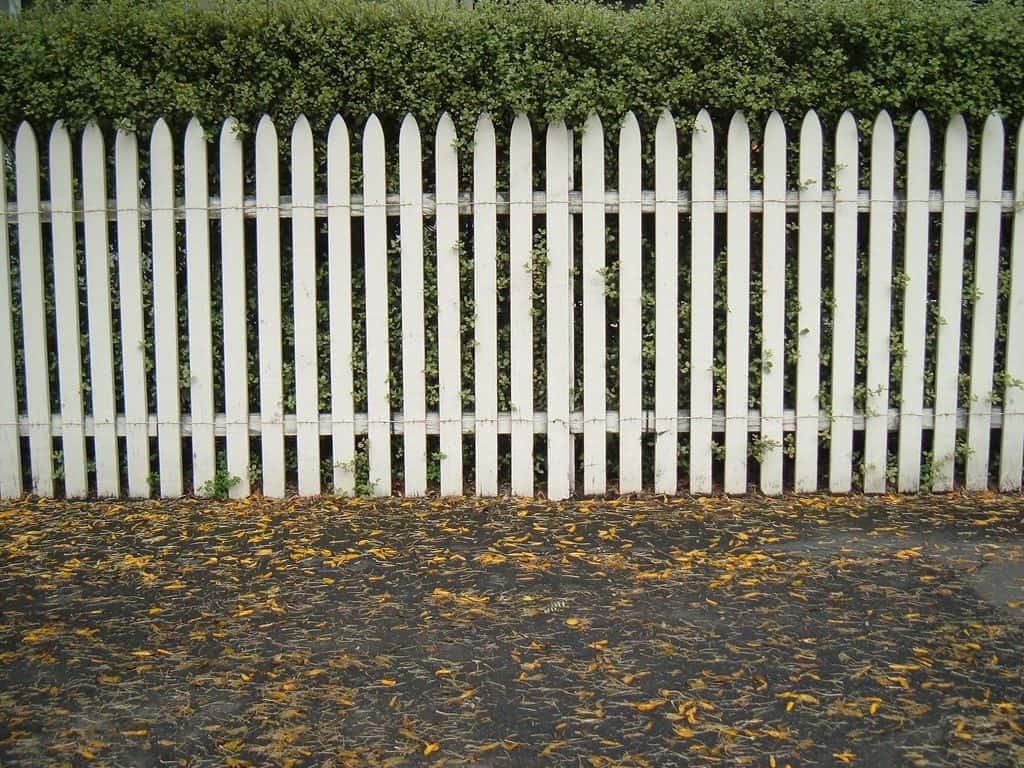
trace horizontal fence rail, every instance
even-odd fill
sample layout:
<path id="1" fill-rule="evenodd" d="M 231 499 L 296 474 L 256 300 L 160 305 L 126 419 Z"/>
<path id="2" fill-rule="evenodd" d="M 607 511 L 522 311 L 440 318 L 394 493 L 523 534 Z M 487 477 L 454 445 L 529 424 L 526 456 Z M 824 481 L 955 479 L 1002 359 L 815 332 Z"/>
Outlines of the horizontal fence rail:
<path id="1" fill-rule="evenodd" d="M 195 493 L 495 494 L 711 493 L 984 489 L 1020 490 L 1024 468 L 1024 158 L 1007 159 L 1003 122 L 992 115 L 974 141 L 958 115 L 937 132 L 919 112 L 903 138 L 883 111 L 865 138 L 848 112 L 827 133 L 813 111 L 791 136 L 778 114 L 752 128 L 741 113 L 716 129 L 705 111 L 684 131 L 667 111 L 649 132 L 631 114 L 613 127 L 592 116 L 578 133 L 558 122 L 538 128 L 521 115 L 508 127 L 480 117 L 470 150 L 460 150 L 455 124 L 446 114 L 427 134 L 411 115 L 401 123 L 393 146 L 376 116 L 360 127 L 358 143 L 340 116 L 320 138 L 301 116 L 284 137 L 266 116 L 248 140 L 229 119 L 213 141 L 195 119 L 179 137 L 161 120 L 147 137 L 119 130 L 112 138 L 92 124 L 75 137 L 58 121 L 43 149 L 27 123 L 0 157 L 0 496 L 168 496 Z"/>

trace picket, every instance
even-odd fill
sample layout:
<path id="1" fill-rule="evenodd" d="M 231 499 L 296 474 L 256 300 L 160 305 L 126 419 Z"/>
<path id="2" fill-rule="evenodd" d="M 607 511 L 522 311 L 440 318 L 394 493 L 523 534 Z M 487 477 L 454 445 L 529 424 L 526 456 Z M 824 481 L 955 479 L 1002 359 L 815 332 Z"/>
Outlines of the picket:
<path id="1" fill-rule="evenodd" d="M 391 495 L 391 451 L 390 366 L 388 312 L 388 245 L 386 199 L 386 160 L 383 128 L 377 116 L 372 114 L 365 125 L 363 137 L 364 239 L 366 318 L 366 363 L 368 480 L 374 496 Z"/>
<path id="2" fill-rule="evenodd" d="M 126 464 L 129 497 L 144 498 L 150 495 L 150 459 L 148 425 L 149 411 L 146 380 L 146 359 L 139 181 L 138 141 L 135 133 L 118 130 L 115 141 L 115 186 L 117 217 L 118 286 L 119 290 L 123 395 L 125 408 Z"/>
<path id="3" fill-rule="evenodd" d="M 461 380 L 460 261 L 458 187 L 459 180 L 457 138 L 454 122 L 446 112 L 440 120 L 436 133 L 436 222 L 439 401 L 440 493 L 445 496 L 461 495 L 463 491 L 463 462 Z M 516 364 L 513 358 L 513 391 L 516 385 Z M 513 475 L 515 475 L 515 445 L 513 436 Z"/>
<path id="4" fill-rule="evenodd" d="M 13 310 L 14 306 L 10 273 L 11 257 L 9 241 L 9 221 L 7 211 L 7 146 L 0 136 L 0 389 L 6 396 L 0 396 L 0 498 L 18 498 L 23 492 L 21 472 L 21 448 L 18 433 L 18 384 L 16 372 Z"/>
<path id="5" fill-rule="evenodd" d="M 961 311 L 965 240 L 967 169 L 967 130 L 963 118 L 958 115 L 950 119 L 946 130 L 944 159 L 938 312 L 935 378 L 934 428 L 932 442 L 932 490 L 948 491 L 954 488 L 954 464 L 957 425 L 961 324 Z"/>
<path id="6" fill-rule="evenodd" d="M 64 496 L 103 495 L 150 493 L 150 439 L 155 436 L 160 497 L 200 490 L 221 471 L 216 442 L 225 437 L 232 497 L 249 494 L 250 435 L 260 435 L 262 491 L 268 495 L 317 495 L 329 452 L 334 492 L 391 494 L 392 434 L 402 434 L 404 495 L 424 494 L 433 476 L 446 496 L 463 492 L 463 439 L 474 439 L 476 493 L 532 495 L 535 485 L 535 439 L 546 439 L 546 495 L 561 500 L 576 492 L 576 438 L 582 436 L 582 494 L 599 496 L 609 490 L 609 439 L 618 438 L 618 492 L 641 492 L 646 469 L 657 492 L 676 493 L 682 431 L 691 493 L 743 493 L 752 480 L 748 456 L 757 458 L 762 492 L 801 491 L 816 490 L 822 476 L 833 493 L 848 493 L 856 484 L 856 432 L 863 429 L 863 490 L 883 493 L 894 470 L 899 491 L 956 488 L 956 456 L 966 456 L 966 488 L 1019 489 L 1024 461 L 1024 233 L 1024 161 L 1018 155 L 1014 194 L 1003 190 L 1004 127 L 995 115 L 984 124 L 979 191 L 968 190 L 967 122 L 955 115 L 946 126 L 942 190 L 930 190 L 930 135 L 924 114 L 912 120 L 905 172 L 896 168 L 892 119 L 882 111 L 871 130 L 870 189 L 861 191 L 858 128 L 849 112 L 840 117 L 826 175 L 821 122 L 809 111 L 800 132 L 799 176 L 787 185 L 787 132 L 779 114 L 771 114 L 762 137 L 763 183 L 752 182 L 750 130 L 742 113 L 733 115 L 724 152 L 726 190 L 715 190 L 715 134 L 706 111 L 694 121 L 689 189 L 679 188 L 677 122 L 665 111 L 652 131 L 654 190 L 643 190 L 642 134 L 636 116 L 627 113 L 617 132 L 617 168 L 606 168 L 605 124 L 592 113 L 576 157 L 572 133 L 560 122 L 545 128 L 545 190 L 533 190 L 534 138 L 527 116 L 517 115 L 508 138 L 508 177 L 498 180 L 499 142 L 490 118 L 481 116 L 473 139 L 472 190 L 459 193 L 460 165 L 454 121 L 445 114 L 436 126 L 434 187 L 424 186 L 419 125 L 408 116 L 396 145 L 398 192 L 389 192 L 383 125 L 372 116 L 362 133 L 362 194 L 352 194 L 348 127 L 339 116 L 331 124 L 324 158 L 314 156 L 314 132 L 303 116 L 291 128 L 289 194 L 280 194 L 280 144 L 269 116 L 255 130 L 255 168 L 245 167 L 246 139 L 233 119 L 220 127 L 218 193 L 211 196 L 207 140 L 197 119 L 183 131 L 183 176 L 176 178 L 175 137 L 162 119 L 153 126 L 145 182 L 134 133 L 116 131 L 109 163 L 103 134 L 94 123 L 83 132 L 78 161 L 66 127 L 54 124 L 43 164 L 30 125 L 20 126 L 13 154 L 16 198 L 0 205 L 0 471 L 0 496 L 18 496 L 29 473 L 34 492 L 52 496 L 58 457 Z M 433 219 L 437 250 L 437 389 L 424 328 L 431 293 L 424 241 Z M 460 237 L 472 228 L 473 319 L 463 318 Z M 1015 220 L 1006 285 L 999 275 L 1002 219 Z M 472 344 L 474 407 L 462 412 L 462 370 Z M 967 223 L 977 213 L 970 286 L 962 284 Z M 929 275 L 930 215 L 942 215 L 936 275 Z M 326 223 L 326 295 L 318 295 L 318 228 Z M 534 409 L 535 353 L 540 348 L 546 407 Z M 361 273 L 365 280 L 365 339 L 353 338 L 363 324 L 353 311 Z M 796 237 L 796 286 L 786 284 L 789 228 Z M 283 392 L 287 345 L 294 348 L 295 392 Z M 401 322 L 401 352 L 392 370 L 388 330 Z M 400 286 L 389 281 L 390 240 L 400 252 Z M 969 396 L 960 400 L 962 355 L 970 361 Z M 255 223 L 254 262 L 246 263 L 247 220 Z M 281 265 L 281 232 L 291 232 L 291 264 Z M 545 280 L 542 320 L 535 319 L 534 291 Z M 191 443 L 190 482 L 183 479 L 183 439 Z M 430 461 L 430 435 L 439 436 L 439 476 Z M 654 466 L 644 467 L 644 433 L 652 436 Z M 829 453 L 827 475 L 818 466 L 822 430 Z M 214 360 L 214 329 L 223 328 L 223 359 Z M 282 319 L 282 290 L 291 291 L 293 317 Z M 750 245 L 760 237 L 762 262 L 752 270 Z M 320 377 L 318 352 L 330 353 L 330 376 Z M 508 282 L 499 267 L 508 226 Z M 315 180 L 326 164 L 326 194 L 316 195 Z M 679 320 L 690 323 L 686 349 L 680 350 Z M 1006 328 L 1006 355 L 995 354 L 999 328 Z M 724 260 L 715 283 L 716 228 Z M 259 387 L 259 412 L 249 413 L 251 386 Z M 889 379 L 894 366 L 900 380 L 890 408 Z M 535 217 L 542 214 L 544 242 L 534 243 Z M 59 385 L 59 412 L 51 413 L 50 388 Z M 995 429 L 1001 437 L 998 462 L 989 453 Z M 899 444 L 894 465 L 886 448 L 896 432 Z M 867 263 L 858 266 L 860 240 L 867 238 Z M 213 406 L 217 387 L 223 387 L 223 414 Z M 366 393 L 365 413 L 356 411 L 356 391 Z M 575 366 L 581 365 L 582 399 L 575 390 Z M 115 172 L 114 193 L 107 194 L 107 167 Z M 689 392 L 679 393 L 680 375 L 689 376 Z M 507 384 L 510 408 L 497 410 Z M 144 247 L 152 247 L 151 285 Z M 219 237 L 218 264 L 209 237 Z M 219 297 L 210 270 L 219 268 Z M 644 254 L 646 228 L 654 251 Z"/>
<path id="7" fill-rule="evenodd" d="M 188 362 L 192 432 L 191 436 L 193 489 L 200 494 L 213 480 L 216 468 L 214 423 L 212 340 L 209 215 L 208 205 L 209 195 L 207 177 L 207 145 L 203 127 L 194 117 L 186 127 L 184 149 L 184 184 L 188 337 Z"/>
<path id="8" fill-rule="evenodd" d="M 728 361 L 726 377 L 725 430 L 725 466 L 724 489 L 726 493 L 737 494 L 747 491 L 747 438 L 750 328 L 749 318 L 750 262 L 750 133 L 745 116 L 738 112 L 733 117 L 729 127 L 727 150 L 727 280 L 726 357 Z"/>
<path id="9" fill-rule="evenodd" d="M 117 410 L 113 358 L 113 331 L 111 311 L 111 290 L 108 233 L 105 147 L 102 131 L 95 122 L 89 122 L 82 136 L 84 227 L 84 240 L 88 310 L 87 314 L 95 462 L 97 494 L 102 497 L 117 497 L 120 493 L 120 468 L 116 421 Z"/>
<path id="10" fill-rule="evenodd" d="M 181 445 L 182 434 L 179 386 L 177 279 L 173 139 L 165 120 L 159 119 L 153 127 L 150 145 L 151 202 L 152 208 L 151 226 L 153 298 L 154 360 L 156 391 L 159 491 L 161 497 L 180 496 L 183 492 Z"/>
<path id="11" fill-rule="evenodd" d="M 894 208 L 894 170 L 895 140 L 892 121 L 887 112 L 882 111 L 876 119 L 872 131 L 868 285 L 867 354 L 863 487 L 866 493 L 883 493 L 886 489 L 888 456 L 889 364 L 891 319 L 892 271 Z"/>
<path id="12" fill-rule="evenodd" d="M 779 495 L 783 489 L 783 419 L 785 372 L 785 275 L 786 253 L 786 161 L 787 143 L 785 127 L 780 114 L 772 111 L 766 126 L 764 137 L 764 203 L 762 249 L 762 307 L 760 477 L 760 490 L 767 495 Z"/>
<path id="13" fill-rule="evenodd" d="M 1017 491 L 1021 489 L 1024 460 L 1024 121 L 1022 121 L 1016 137 L 1017 157 L 1014 183 L 1015 197 L 1012 240 L 1010 283 L 1007 313 L 1007 327 L 1004 400 L 999 478 L 1000 491 Z"/>
<path id="14" fill-rule="evenodd" d="M 262 493 L 268 497 L 281 497 L 285 494 L 284 443 L 283 415 L 284 405 L 282 362 L 281 271 L 280 236 L 278 136 L 271 117 L 264 115 L 258 123 L 256 134 L 256 240 L 260 418 L 261 425 Z"/>
<path id="15" fill-rule="evenodd" d="M 41 225 L 40 175 L 38 146 L 34 132 L 26 122 L 17 131 L 15 142 L 16 181 L 19 260 L 19 276 L 21 288 L 21 300 L 30 461 L 33 493 L 43 496 L 54 495 L 50 413 L 50 385 L 48 372 L 47 329 Z"/>
<path id="16" fill-rule="evenodd" d="M 922 112 L 916 112 L 911 125 L 907 151 L 908 158 L 905 243 L 903 269 L 904 290 L 903 349 L 898 456 L 898 489 L 902 492 L 917 492 L 920 484 L 926 325 L 929 227 L 929 213 L 928 208 L 930 136 L 927 120 Z"/>
<path id="17" fill-rule="evenodd" d="M 641 137 L 638 121 L 633 113 L 629 111 L 620 129 L 619 144 L 619 235 L 618 239 L 619 293 L 619 493 L 639 493 L 642 489 L 642 357 L 641 304 L 643 255 L 641 246 L 642 216 Z"/>
<path id="18" fill-rule="evenodd" d="M 474 338 L 475 460 L 476 493 L 481 496 L 497 495 L 497 285 L 497 254 L 496 245 L 497 225 L 496 202 L 496 138 L 493 123 L 486 114 L 478 120 L 474 137 L 473 166 L 473 196 Z"/>
<path id="19" fill-rule="evenodd" d="M 297 478 L 299 495 L 319 495 L 320 487 L 319 383 L 318 376 L 317 263 L 314 172 L 315 164 L 312 132 L 307 118 L 301 114 L 294 124 L 291 138 L 292 241 L 292 271 L 295 387 Z"/>
<path id="20" fill-rule="evenodd" d="M 667 110 L 660 115 L 655 131 L 655 423 L 654 488 L 656 493 L 675 494 L 677 489 L 678 441 L 678 284 L 679 267 L 678 246 L 678 143 L 674 118 Z"/>
<path id="21" fill-rule="evenodd" d="M 858 236 L 857 215 L 858 167 L 858 137 L 855 119 L 850 112 L 844 112 L 838 124 L 836 137 L 834 194 L 835 198 L 833 262 L 833 287 L 831 414 L 829 489 L 832 493 L 847 493 L 851 490 L 853 465 L 853 425 L 854 411 Z"/>
<path id="22" fill-rule="evenodd" d="M 232 499 L 247 496 L 250 491 L 249 380 L 249 363 L 247 333 L 246 276 L 244 210 L 244 170 L 243 147 L 236 120 L 232 118 L 224 121 L 219 138 L 221 217 L 221 248 L 223 335 L 223 381 L 225 406 L 226 470 L 229 476 L 238 480 L 228 489 Z"/>
<path id="23" fill-rule="evenodd" d="M 409 114 L 402 122 L 399 139 L 400 229 L 401 262 L 402 350 L 404 477 L 406 496 L 420 496 L 426 493 L 425 352 L 424 320 L 422 151 L 419 128 L 414 118 Z"/>
<path id="24" fill-rule="evenodd" d="M 993 113 L 986 121 L 983 130 L 980 162 L 979 199 L 974 266 L 973 315 L 971 335 L 970 390 L 967 431 L 967 454 L 965 485 L 968 490 L 980 490 L 988 488 L 992 411 L 996 320 L 999 300 L 998 281 L 1000 254 L 1002 183 L 1004 155 L 1004 131 L 1001 119 Z"/>
<path id="25" fill-rule="evenodd" d="M 583 250 L 582 288 L 583 292 L 583 493 L 587 495 L 604 494 L 606 490 L 606 346 L 605 284 L 605 178 L 603 125 L 597 115 L 592 113 L 587 120 L 582 138 Z"/>
<path id="26" fill-rule="evenodd" d="M 351 495 L 355 492 L 355 452 L 353 354 L 351 179 L 350 137 L 347 126 L 342 116 L 335 115 L 330 125 L 327 142 L 327 213 L 329 330 L 332 342 L 330 347 L 331 426 L 333 477 L 333 488 L 336 493 Z"/>
<path id="27" fill-rule="evenodd" d="M 570 292 L 572 262 L 571 253 L 568 179 L 569 135 L 564 123 L 555 121 L 548 126 L 546 141 L 546 216 L 548 260 L 546 302 L 547 374 L 547 495 L 552 500 L 566 499 L 573 491 L 573 465 L 571 459 L 571 443 L 570 422 L 572 378 L 572 356 L 571 331 L 573 320 Z"/>
<path id="28" fill-rule="evenodd" d="M 514 494 L 521 496 L 532 496 L 534 492 L 534 431 L 533 278 L 536 265 L 533 260 L 533 140 L 530 122 L 524 114 L 518 114 L 513 122 L 510 138 L 509 157 L 509 221 L 510 281 L 509 296 L 511 444 L 511 487 Z M 454 293 L 456 333 L 457 329 L 457 265 L 456 261 Z M 457 175 L 454 158 L 451 173 Z"/>
<path id="29" fill-rule="evenodd" d="M 806 113 L 801 129 L 799 167 L 798 302 L 798 333 L 796 382 L 795 491 L 800 492 L 816 491 L 818 482 L 818 452 L 821 318 L 822 202 L 823 170 L 821 125 L 815 111 Z"/>
<path id="30" fill-rule="evenodd" d="M 51 131 L 49 151 L 53 272 L 61 423 L 61 448 L 64 471 L 64 494 L 71 499 L 86 496 L 89 489 L 86 468 L 86 444 L 84 428 L 83 387 L 81 356 L 81 342 L 79 280 L 73 185 L 73 152 L 70 136 L 62 122 L 58 121 Z"/>
<path id="31" fill-rule="evenodd" d="M 702 109 L 694 123 L 692 138 L 691 269 L 691 297 L 690 413 L 689 490 L 691 494 L 706 494 L 712 492 L 713 341 L 715 336 L 714 302 L 707 300 L 714 295 L 714 268 L 715 248 L 714 225 L 714 134 L 710 114 Z"/>

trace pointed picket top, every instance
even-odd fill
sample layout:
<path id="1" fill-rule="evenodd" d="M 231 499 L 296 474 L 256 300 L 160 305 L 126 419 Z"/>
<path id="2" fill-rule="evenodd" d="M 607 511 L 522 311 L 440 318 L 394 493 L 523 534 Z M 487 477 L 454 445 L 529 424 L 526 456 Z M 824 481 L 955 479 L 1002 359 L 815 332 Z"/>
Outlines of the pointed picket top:
<path id="1" fill-rule="evenodd" d="M 483 112 L 478 119 L 474 132 L 474 157 L 483 150 L 490 151 L 493 155 L 495 140 L 495 130 L 493 122 L 489 114 Z"/>
<path id="2" fill-rule="evenodd" d="M 26 158 L 29 154 L 37 152 L 38 146 L 35 133 L 29 122 L 23 121 L 19 126 L 15 140 L 15 153 L 16 157 Z"/>
<path id="3" fill-rule="evenodd" d="M 375 114 L 371 114 L 365 124 L 363 133 L 364 167 L 370 154 L 382 153 L 385 148 L 384 135 L 382 125 L 380 120 Z M 383 179 L 367 179 L 367 184 L 373 184 L 378 182 L 383 184 Z"/>
<path id="4" fill-rule="evenodd" d="M 138 142 L 136 132 L 120 128 L 116 130 L 114 146 L 117 168 L 126 168 L 125 163 L 131 163 L 133 159 L 136 167 L 137 163 Z M 134 175 L 137 176 L 137 168 Z"/>
<path id="5" fill-rule="evenodd" d="M 548 158 L 563 157 L 567 159 L 569 151 L 569 134 L 564 121 L 559 120 L 549 123 L 546 133 L 546 150 Z M 562 179 L 563 174 L 554 173 L 548 181 L 548 203 L 568 203 L 568 178 Z M 559 167 L 561 163 L 555 162 L 549 170 Z"/>
<path id="6" fill-rule="evenodd" d="M 928 121 L 923 111 L 918 110 L 913 117 L 909 132 L 907 154 L 908 162 L 907 201 L 927 201 L 929 196 L 929 179 L 928 174 L 921 171 L 921 167 L 928 168 L 930 160 L 931 137 Z"/>
<path id="7" fill-rule="evenodd" d="M 54 124 L 51 131 L 49 142 L 49 151 L 52 165 L 52 158 L 56 155 L 63 157 L 70 154 L 72 150 L 70 135 L 63 120 L 58 119 Z"/>
<path id="8" fill-rule="evenodd" d="M 207 172 L 207 149 L 205 132 L 197 117 L 192 117 L 186 128 L 184 142 L 184 154 L 185 172 L 184 176 L 186 208 L 203 208 L 207 206 L 208 191 Z M 200 237 L 205 240 L 208 236 L 198 232 L 193 233 L 193 237 Z"/>
<path id="9" fill-rule="evenodd" d="M 785 155 L 787 143 L 787 138 L 785 124 L 779 112 L 773 111 L 770 115 L 766 124 L 763 143 L 765 148 L 764 159 L 766 174 L 764 195 L 766 200 L 779 201 L 785 201 L 786 187 L 786 172 Z M 766 173 L 769 167 L 777 171 L 771 174 Z"/>
<path id="10" fill-rule="evenodd" d="M 270 140 L 277 141 L 277 131 L 273 119 L 267 114 L 263 114 L 257 123 L 256 134 L 256 138 L 257 142 Z"/>
<path id="11" fill-rule="evenodd" d="M 442 147 L 454 147 L 457 141 L 457 131 L 453 119 L 446 110 L 439 118 L 435 133 L 435 141 L 439 152 Z"/>
<path id="12" fill-rule="evenodd" d="M 399 139 L 399 153 L 400 187 L 401 201 L 403 205 L 422 202 L 422 172 L 421 151 L 421 138 L 418 123 L 412 114 L 407 114 L 401 123 Z"/>
<path id="13" fill-rule="evenodd" d="M 878 114 L 873 124 L 872 133 L 873 137 L 882 134 L 883 138 L 887 138 L 886 134 L 894 133 L 892 118 L 887 110 L 883 109 Z"/>
<path id="14" fill-rule="evenodd" d="M 947 123 L 945 139 L 943 182 L 943 202 L 963 202 L 966 188 L 966 179 L 968 164 L 968 131 L 965 120 L 959 113 L 952 116 Z"/>
<path id="15" fill-rule="evenodd" d="M 340 115 L 336 114 L 332 120 L 328 130 L 328 142 L 329 146 L 334 143 L 341 142 L 347 147 L 350 139 L 349 131 L 345 119 Z"/>
<path id="16" fill-rule="evenodd" d="M 676 127 L 674 118 L 668 110 L 663 110 L 656 125 L 655 134 L 655 152 L 656 158 L 664 158 L 664 162 L 656 163 L 656 185 L 655 196 L 657 201 L 662 201 L 676 203 L 678 196 L 678 144 Z"/>
<path id="17" fill-rule="evenodd" d="M 603 206 L 604 160 L 604 135 L 603 124 L 596 112 L 591 112 L 584 125 L 584 130 L 581 145 L 581 154 L 584 169 L 591 168 L 596 170 L 600 177 L 592 173 L 588 175 L 585 169 L 583 180 L 584 202 L 600 202 Z M 599 182 L 601 186 L 602 196 L 599 200 L 587 194 L 588 188 L 595 187 Z"/>
<path id="18" fill-rule="evenodd" d="M 620 202 L 641 202 L 641 190 L 640 175 L 630 172 L 634 167 L 638 167 L 641 154 L 641 133 L 639 123 L 634 113 L 629 110 L 621 122 L 619 133 L 619 157 L 620 178 L 619 187 Z"/>
<path id="19" fill-rule="evenodd" d="M 173 139 L 169 127 L 164 118 L 159 118 L 154 124 L 151 134 L 150 144 L 151 154 L 162 160 L 153 163 L 154 169 L 159 165 L 162 170 L 166 165 L 166 159 L 173 156 Z"/>
<path id="20" fill-rule="evenodd" d="M 304 157 L 311 157 L 313 150 L 313 136 L 309 121 L 304 114 L 300 114 L 296 119 L 292 129 L 291 136 L 292 148 L 293 154 L 297 152 L 302 153 Z"/>
<path id="21" fill-rule="evenodd" d="M 992 113 L 986 120 L 982 134 L 981 160 L 982 170 L 979 186 L 979 201 L 1001 202 L 1002 196 L 1002 173 L 1004 142 L 1004 130 L 1002 118 L 998 114 Z M 985 169 L 989 169 L 989 173 L 984 173 Z"/>
<path id="22" fill-rule="evenodd" d="M 233 117 L 227 117 L 222 124 L 219 139 L 222 147 L 227 140 L 238 140 L 240 136 L 240 125 L 238 120 Z"/>
<path id="23" fill-rule="evenodd" d="M 186 150 L 191 145 L 205 144 L 206 141 L 204 128 L 198 118 L 193 116 L 189 121 L 186 127 L 185 136 L 185 144 Z"/>
<path id="24" fill-rule="evenodd" d="M 707 110 L 702 109 L 695 118 L 692 139 L 693 158 L 692 163 L 693 185 L 692 194 L 694 202 L 714 202 L 714 130 L 710 115 Z"/>
<path id="25" fill-rule="evenodd" d="M 806 114 L 801 125 L 800 140 L 800 177 L 798 181 L 801 199 L 820 197 L 822 184 L 821 173 L 821 150 L 823 142 L 822 126 L 815 110 L 809 110 Z"/>
<path id="26" fill-rule="evenodd" d="M 737 111 L 731 119 L 728 131 L 727 146 L 728 186 L 733 190 L 745 189 L 742 201 L 749 200 L 750 174 L 750 133 L 748 123 L 742 111 Z M 729 194 L 730 202 L 741 201 L 739 197 Z"/>

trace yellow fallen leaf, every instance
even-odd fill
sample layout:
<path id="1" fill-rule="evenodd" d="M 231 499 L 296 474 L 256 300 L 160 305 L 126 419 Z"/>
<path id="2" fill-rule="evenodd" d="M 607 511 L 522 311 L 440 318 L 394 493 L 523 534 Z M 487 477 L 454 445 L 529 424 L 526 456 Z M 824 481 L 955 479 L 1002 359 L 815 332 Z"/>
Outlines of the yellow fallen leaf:
<path id="1" fill-rule="evenodd" d="M 424 747 L 423 752 L 424 756 L 428 756 L 432 754 L 440 749 L 440 745 L 436 742 L 428 742 Z"/>
<path id="2" fill-rule="evenodd" d="M 833 753 L 833 757 L 838 760 L 844 763 L 848 763 L 852 762 L 855 757 L 854 753 L 847 751 L 839 753 Z"/>
<path id="3" fill-rule="evenodd" d="M 581 622 L 578 618 L 571 617 L 565 620 L 566 625 L 572 628 L 579 626 Z"/>
<path id="4" fill-rule="evenodd" d="M 640 703 L 634 703 L 630 705 L 637 710 L 643 712 L 651 711 L 668 703 L 663 698 Z"/>
<path id="5" fill-rule="evenodd" d="M 131 730 L 121 731 L 121 735 L 127 737 L 144 737 L 148 735 L 148 730 L 143 729 L 141 730 Z"/>
<path id="6" fill-rule="evenodd" d="M 397 681 L 390 679 L 385 678 L 378 681 L 380 685 L 388 687 L 392 687 L 396 685 Z"/>
<path id="7" fill-rule="evenodd" d="M 689 739 L 694 737 L 695 732 L 689 728 L 681 726 L 674 726 L 673 731 L 678 738 L 685 739 Z"/>

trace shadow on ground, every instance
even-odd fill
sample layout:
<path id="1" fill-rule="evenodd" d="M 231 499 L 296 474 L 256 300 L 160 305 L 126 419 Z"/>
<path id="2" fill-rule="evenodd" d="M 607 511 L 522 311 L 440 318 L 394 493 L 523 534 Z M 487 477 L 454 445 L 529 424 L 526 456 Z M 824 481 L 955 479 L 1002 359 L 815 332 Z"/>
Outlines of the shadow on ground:
<path id="1" fill-rule="evenodd" d="M 66 503 L 30 501 L 0 505 L 0 765 L 225 766 L 531 765 L 634 766 L 729 765 L 1024 766 L 1024 503 L 1021 498 L 980 495 L 919 498 L 656 499 L 568 503 L 467 500 L 310 500 L 223 502 Z"/>

